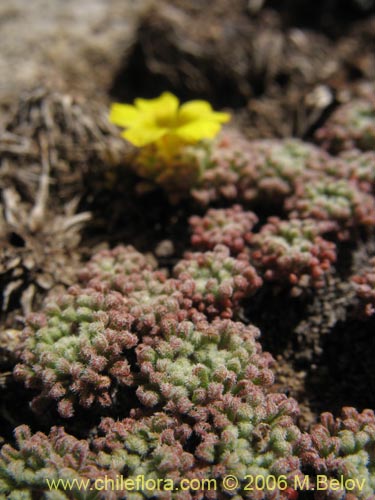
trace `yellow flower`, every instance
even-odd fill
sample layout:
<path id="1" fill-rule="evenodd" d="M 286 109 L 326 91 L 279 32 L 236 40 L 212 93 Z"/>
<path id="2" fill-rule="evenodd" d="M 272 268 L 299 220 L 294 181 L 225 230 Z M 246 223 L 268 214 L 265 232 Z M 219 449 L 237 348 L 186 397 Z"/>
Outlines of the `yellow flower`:
<path id="1" fill-rule="evenodd" d="M 230 120 L 230 114 L 221 112 L 215 112 L 207 101 L 199 100 L 193 100 L 180 105 L 178 98 L 169 92 L 165 92 L 158 97 L 148 100 L 139 98 L 134 100 L 134 105 L 114 103 L 111 108 L 110 115 L 110 121 L 115 124 L 126 129 L 121 135 L 138 148 L 154 143 L 175 144 L 181 143 L 192 144 L 204 139 L 209 139 L 215 137 L 221 128 L 222 124 Z"/>

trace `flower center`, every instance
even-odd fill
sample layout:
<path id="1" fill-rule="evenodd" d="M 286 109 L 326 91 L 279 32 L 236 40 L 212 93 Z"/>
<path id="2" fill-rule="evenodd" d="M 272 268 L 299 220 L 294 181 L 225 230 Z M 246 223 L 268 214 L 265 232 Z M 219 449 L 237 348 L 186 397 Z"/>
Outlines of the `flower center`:
<path id="1" fill-rule="evenodd" d="M 177 124 L 177 114 L 175 114 L 171 115 L 171 113 L 167 111 L 161 111 L 156 114 L 155 119 L 156 125 L 161 128 L 169 128 L 167 129 L 175 128 Z"/>

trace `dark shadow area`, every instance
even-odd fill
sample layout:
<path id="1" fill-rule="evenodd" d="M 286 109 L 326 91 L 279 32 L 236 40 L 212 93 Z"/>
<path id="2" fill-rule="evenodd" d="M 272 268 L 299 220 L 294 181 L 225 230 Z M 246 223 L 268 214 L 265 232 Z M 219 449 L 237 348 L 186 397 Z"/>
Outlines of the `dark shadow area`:
<path id="1" fill-rule="evenodd" d="M 290 290 L 280 288 L 279 292 L 275 293 L 276 288 L 266 284 L 255 297 L 248 299 L 245 304 L 245 315 L 248 322 L 258 327 L 262 333 L 260 341 L 264 350 L 269 352 L 275 357 L 280 354 L 284 354 L 289 350 L 295 339 L 295 335 L 294 330 L 306 315 L 306 310 L 309 301 L 307 297 L 296 298 L 290 297 Z"/>
<path id="2" fill-rule="evenodd" d="M 310 371 L 306 379 L 306 389 L 308 394 L 314 394 L 314 403 L 319 411 L 330 411 L 337 415 L 343 406 L 354 406 L 360 411 L 366 408 L 375 408 L 375 402 L 375 317 L 365 321 L 351 321 L 337 324 L 330 334 L 326 336 L 322 340 L 323 355 L 314 369 Z"/>
<path id="3" fill-rule="evenodd" d="M 344 31 L 348 30 L 353 22 L 364 18 L 375 11 L 375 0 L 316 0 L 312 2 L 311 0 L 267 0 L 266 5 L 278 11 L 281 15 L 285 27 L 297 26 L 303 28 L 312 29 L 323 32 L 333 38 L 338 38 L 344 35 Z"/>
<path id="4" fill-rule="evenodd" d="M 175 3 L 162 2 L 144 14 L 140 22 L 131 51 L 124 56 L 123 62 L 113 79 L 109 93 L 112 99 L 129 101 L 139 96 L 148 98 L 157 96 L 163 91 L 168 90 L 174 93 L 183 101 L 197 98 L 209 100 L 215 108 L 229 107 L 236 109 L 246 106 L 249 98 L 262 95 L 268 86 L 271 75 L 280 84 L 280 88 L 285 87 L 290 81 L 290 76 L 277 66 L 270 70 L 267 51 L 275 44 L 275 48 L 268 52 L 277 58 L 280 47 L 280 37 L 278 33 L 281 27 L 277 14 L 267 11 L 249 17 L 245 1 L 233 3 L 226 0 L 220 0 L 214 5 L 194 3 L 194 8 L 191 1 L 179 1 Z M 259 46 L 256 40 L 258 36 L 262 39 Z"/>
<path id="5" fill-rule="evenodd" d="M 132 245 L 141 252 L 154 252 L 159 243 L 165 240 L 171 240 L 173 251 L 166 257 L 161 256 L 159 264 L 171 268 L 189 244 L 188 225 L 188 217 L 191 212 L 187 202 L 172 206 L 164 192 L 160 189 L 154 189 L 148 192 L 138 194 L 136 186 L 139 185 L 140 179 L 131 173 L 128 167 L 124 166 L 124 171 L 120 168 L 115 172 L 116 177 L 111 184 L 102 189 L 94 191 L 89 188 L 83 199 L 80 207 L 82 211 L 88 210 L 93 214 L 92 221 L 85 229 L 82 236 L 83 244 L 90 247 L 101 244 L 105 240 L 111 248 L 119 244 Z"/>
<path id="6" fill-rule="evenodd" d="M 190 53 L 183 47 L 179 47 L 172 35 L 172 27 L 167 26 L 155 26 L 146 20 L 139 27 L 135 45 L 130 55 L 125 57 L 121 68 L 114 77 L 112 86 L 109 93 L 114 100 L 123 101 L 131 101 L 140 96 L 147 98 L 154 98 L 167 90 L 178 96 L 181 101 L 193 99 L 205 99 L 212 103 L 214 107 L 219 108 L 225 107 L 238 108 L 243 107 L 247 100 L 241 89 L 238 80 L 228 67 L 226 72 L 219 61 L 215 61 L 214 54 L 206 53 L 202 50 L 201 54 Z M 258 88 L 262 90 L 262 85 L 259 81 Z"/>
<path id="7" fill-rule="evenodd" d="M 14 445 L 14 429 L 18 426 L 27 423 L 33 430 L 38 431 L 48 432 L 52 424 L 48 420 L 45 416 L 38 416 L 30 409 L 30 401 L 35 393 L 24 388 L 23 384 L 16 382 L 10 374 L 5 387 L 0 387 L 0 422 L 1 436 Z"/>

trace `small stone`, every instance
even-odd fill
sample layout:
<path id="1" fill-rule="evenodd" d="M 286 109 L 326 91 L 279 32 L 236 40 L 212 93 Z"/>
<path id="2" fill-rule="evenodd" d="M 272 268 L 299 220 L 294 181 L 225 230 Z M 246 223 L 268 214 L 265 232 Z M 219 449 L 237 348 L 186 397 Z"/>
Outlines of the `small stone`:
<path id="1" fill-rule="evenodd" d="M 154 252 L 157 257 L 169 257 L 173 255 L 175 251 L 174 245 L 172 241 L 167 239 L 159 242 L 155 248 Z"/>

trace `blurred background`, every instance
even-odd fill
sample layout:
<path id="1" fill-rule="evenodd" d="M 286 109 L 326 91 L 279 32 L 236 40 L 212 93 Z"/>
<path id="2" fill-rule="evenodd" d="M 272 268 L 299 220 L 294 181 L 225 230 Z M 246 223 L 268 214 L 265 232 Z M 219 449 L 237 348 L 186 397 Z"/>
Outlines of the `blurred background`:
<path id="1" fill-rule="evenodd" d="M 5 0 L 0 3 L 0 25 L 2 45 L 0 52 L 0 102 L 3 120 L 7 110 L 23 91 L 42 86 L 105 103 L 114 100 L 130 100 L 137 96 L 152 97 L 167 89 L 186 99 L 198 97 L 208 99 L 217 107 L 229 107 L 238 110 L 237 117 L 250 137 L 282 136 L 293 135 L 308 137 L 337 104 L 350 98 L 352 94 L 373 91 L 369 86 L 375 81 L 375 0 L 215 0 L 208 2 L 204 0 L 53 0 Z"/>

